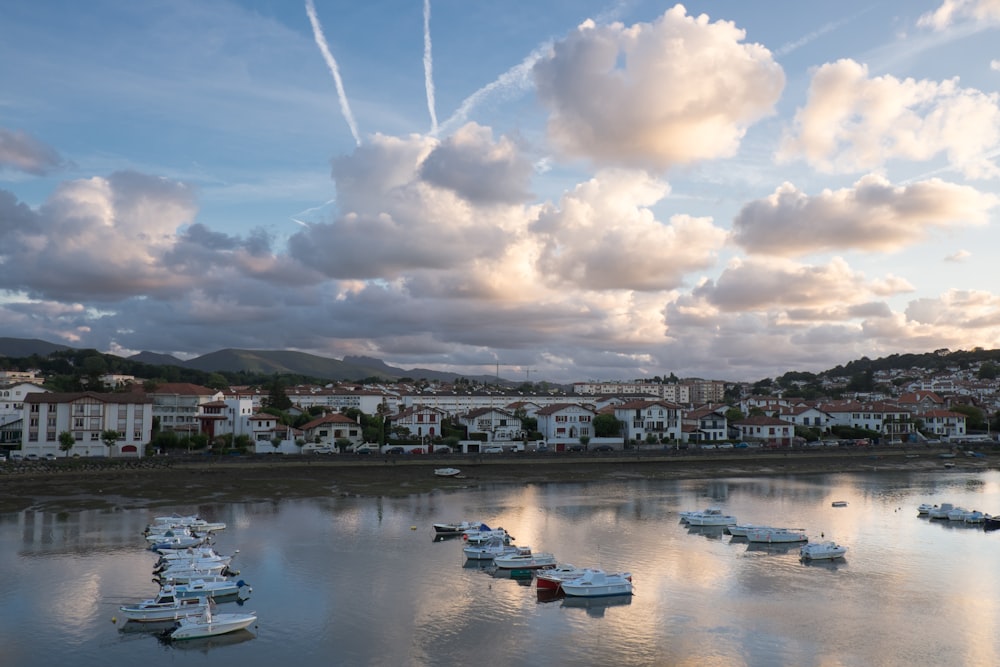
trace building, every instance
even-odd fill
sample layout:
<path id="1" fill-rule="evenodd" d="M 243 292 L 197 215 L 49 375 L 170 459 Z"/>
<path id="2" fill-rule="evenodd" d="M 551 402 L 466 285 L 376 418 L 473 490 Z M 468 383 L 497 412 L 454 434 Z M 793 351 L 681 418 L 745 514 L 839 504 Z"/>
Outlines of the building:
<path id="1" fill-rule="evenodd" d="M 480 408 L 471 411 L 458 419 L 459 423 L 465 426 L 470 440 L 475 433 L 486 434 L 486 441 L 509 441 L 521 439 L 525 437 L 521 420 L 511 413 L 505 410 L 489 408 Z"/>
<path id="2" fill-rule="evenodd" d="M 763 415 L 756 415 L 732 424 L 738 429 L 740 439 L 744 441 L 755 441 L 773 447 L 789 447 L 793 444 L 794 432 L 794 424 L 777 418 Z"/>
<path id="3" fill-rule="evenodd" d="M 40 456 L 52 453 L 57 456 L 82 456 L 141 457 L 152 436 L 152 404 L 146 396 L 136 393 L 115 393 L 76 392 L 72 393 L 31 393 L 25 397 L 23 415 L 24 426 L 21 448 L 25 454 L 35 453 Z M 62 432 L 71 432 L 75 441 L 68 453 L 61 450 L 59 437 Z M 117 431 L 119 438 L 109 447 L 102 438 L 106 431 Z"/>
<path id="4" fill-rule="evenodd" d="M 633 442 L 637 444 L 668 442 L 672 440 L 679 442 L 682 438 L 681 407 L 677 404 L 663 400 L 645 401 L 640 400 L 624 403 L 614 407 L 614 415 L 623 426 L 625 442 Z"/>
<path id="5" fill-rule="evenodd" d="M 594 434 L 592 422 L 596 414 L 591 408 L 571 403 L 563 403 L 545 406 L 536 413 L 537 428 L 550 448 L 560 451 L 571 445 L 580 444 L 580 438 L 591 438 Z"/>
<path id="6" fill-rule="evenodd" d="M 202 432 L 202 422 L 200 417 L 203 413 L 202 404 L 215 403 L 223 400 L 226 395 L 221 391 L 189 383 L 164 383 L 145 393 L 152 405 L 153 417 L 158 418 L 160 431 L 174 431 L 181 435 L 194 435 Z"/>
<path id="7" fill-rule="evenodd" d="M 351 418 L 339 413 L 324 415 L 305 424 L 300 428 L 306 443 L 303 449 L 311 449 L 317 447 L 332 447 L 339 441 L 349 441 L 350 446 L 360 445 L 364 440 L 361 426 Z"/>

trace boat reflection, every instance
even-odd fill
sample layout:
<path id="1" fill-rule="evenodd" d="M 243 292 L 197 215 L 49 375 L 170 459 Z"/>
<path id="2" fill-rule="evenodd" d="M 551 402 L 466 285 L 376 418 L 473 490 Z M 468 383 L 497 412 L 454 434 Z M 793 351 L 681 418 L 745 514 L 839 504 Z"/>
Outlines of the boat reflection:
<path id="1" fill-rule="evenodd" d="M 254 633 L 246 629 L 242 629 L 237 631 L 215 636 L 201 638 L 181 640 L 171 640 L 166 634 L 157 636 L 162 644 L 167 645 L 174 649 L 185 651 L 198 651 L 205 653 L 214 648 L 239 644 L 257 638 Z"/>
<path id="2" fill-rule="evenodd" d="M 592 598 L 567 596 L 563 598 L 561 606 L 565 608 L 580 609 L 584 609 L 588 616 L 599 618 L 604 616 L 606 610 L 613 607 L 626 606 L 631 605 L 633 596 L 629 594 Z"/>

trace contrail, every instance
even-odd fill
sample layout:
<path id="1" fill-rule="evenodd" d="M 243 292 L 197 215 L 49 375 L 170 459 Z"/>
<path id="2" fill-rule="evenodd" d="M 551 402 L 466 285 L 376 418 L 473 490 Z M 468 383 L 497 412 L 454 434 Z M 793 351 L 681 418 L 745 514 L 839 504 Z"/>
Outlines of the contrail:
<path id="1" fill-rule="evenodd" d="M 424 0 L 423 10 L 424 28 L 424 52 L 423 61 L 425 77 L 425 84 L 428 108 L 431 120 L 431 134 L 436 136 L 438 129 L 438 123 L 435 108 L 435 92 L 433 80 L 432 49 L 432 45 L 430 31 L 430 0 Z"/>
<path id="2" fill-rule="evenodd" d="M 442 126 L 442 130 L 449 131 L 465 121 L 473 109 L 491 96 L 512 97 L 516 94 L 528 89 L 532 86 L 531 73 L 532 69 L 537 62 L 551 51 L 553 41 L 547 41 L 530 53 L 522 62 L 503 73 L 494 81 L 484 86 L 465 99 L 460 106 Z"/>
<path id="3" fill-rule="evenodd" d="M 336 61 L 329 49 L 316 13 L 313 0 L 306 0 L 305 6 L 312 28 L 315 41 L 321 52 L 327 65 L 333 76 L 342 113 L 349 127 L 356 144 L 360 147 L 361 143 L 356 124 L 347 99 Z"/>

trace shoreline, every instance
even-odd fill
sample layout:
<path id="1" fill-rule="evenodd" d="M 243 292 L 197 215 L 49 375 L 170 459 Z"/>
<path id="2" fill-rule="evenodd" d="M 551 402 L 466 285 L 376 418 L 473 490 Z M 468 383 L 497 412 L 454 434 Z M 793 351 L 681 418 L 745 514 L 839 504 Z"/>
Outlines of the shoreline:
<path id="1" fill-rule="evenodd" d="M 272 500 L 279 498 L 335 497 L 399 497 L 423 493 L 468 490 L 498 484 L 573 483 L 648 479 L 657 480 L 862 472 L 939 471 L 943 474 L 998 469 L 1000 462 L 993 457 L 979 458 L 956 457 L 950 470 L 938 455 L 949 450 L 885 450 L 791 451 L 686 455 L 639 452 L 595 457 L 558 455 L 496 457 L 470 456 L 436 459 L 403 457 L 366 460 L 309 457 L 303 460 L 269 459 L 234 460 L 226 456 L 205 460 L 148 458 L 140 460 L 100 462 L 61 461 L 0 468 L 0 513 L 35 511 L 75 511 L 87 509 L 129 509 L 169 505 Z M 455 467 L 463 470 L 460 477 L 437 477 L 432 472 L 438 467 Z"/>

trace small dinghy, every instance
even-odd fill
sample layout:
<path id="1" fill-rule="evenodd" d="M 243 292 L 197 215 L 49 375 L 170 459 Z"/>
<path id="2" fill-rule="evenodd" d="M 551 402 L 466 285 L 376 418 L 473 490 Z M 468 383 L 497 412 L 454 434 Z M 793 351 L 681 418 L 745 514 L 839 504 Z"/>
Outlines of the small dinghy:
<path id="1" fill-rule="evenodd" d="M 172 640 L 192 639 L 215 636 L 233 632 L 244 629 L 258 620 L 255 612 L 241 613 L 212 613 L 211 605 L 207 605 L 201 614 L 181 618 L 176 628 L 170 632 L 168 636 Z"/>

